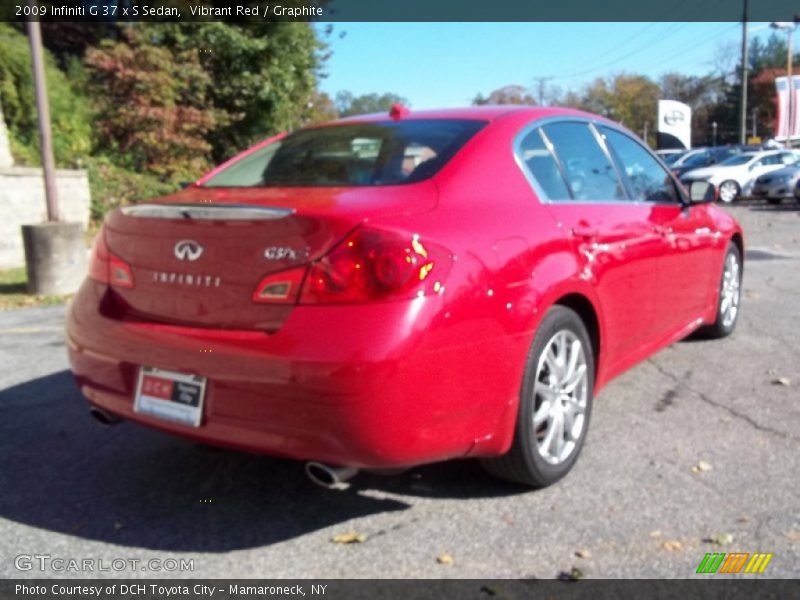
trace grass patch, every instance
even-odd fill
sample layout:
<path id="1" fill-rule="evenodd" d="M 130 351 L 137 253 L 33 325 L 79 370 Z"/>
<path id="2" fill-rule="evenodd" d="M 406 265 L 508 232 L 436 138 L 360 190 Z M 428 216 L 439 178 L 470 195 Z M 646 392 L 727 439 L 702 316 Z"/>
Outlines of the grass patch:
<path id="1" fill-rule="evenodd" d="M 27 289 L 27 276 L 25 267 L 7 270 L 0 270 L 0 311 L 24 307 L 58 305 L 66 302 L 71 296 L 55 296 L 36 294 L 28 294 Z"/>

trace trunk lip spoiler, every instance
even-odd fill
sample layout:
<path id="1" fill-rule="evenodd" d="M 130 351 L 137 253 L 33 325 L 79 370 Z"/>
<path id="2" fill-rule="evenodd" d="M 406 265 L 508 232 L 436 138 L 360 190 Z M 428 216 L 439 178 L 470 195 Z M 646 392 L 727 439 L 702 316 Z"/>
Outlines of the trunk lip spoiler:
<path id="1" fill-rule="evenodd" d="M 182 203 L 159 204 L 153 203 L 144 203 L 119 208 L 123 215 L 141 218 L 205 220 L 276 220 L 284 218 L 295 213 L 295 209 L 289 208 L 267 207 L 244 204 L 214 204 Z"/>

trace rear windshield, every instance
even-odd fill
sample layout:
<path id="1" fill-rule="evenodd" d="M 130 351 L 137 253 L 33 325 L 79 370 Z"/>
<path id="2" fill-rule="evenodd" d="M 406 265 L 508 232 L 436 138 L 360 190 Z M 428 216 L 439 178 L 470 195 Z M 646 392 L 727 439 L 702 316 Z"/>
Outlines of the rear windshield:
<path id="1" fill-rule="evenodd" d="M 486 125 L 486 121 L 464 120 L 414 120 L 350 124 L 300 130 L 237 161 L 207 181 L 204 187 L 344 186 L 369 186 L 392 185 L 418 182 L 433 175 L 478 131 Z"/>

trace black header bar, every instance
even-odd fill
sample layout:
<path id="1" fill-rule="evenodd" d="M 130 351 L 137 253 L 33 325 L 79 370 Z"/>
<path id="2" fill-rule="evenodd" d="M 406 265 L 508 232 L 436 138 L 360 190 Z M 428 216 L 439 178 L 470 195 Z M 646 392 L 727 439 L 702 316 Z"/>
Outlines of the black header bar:
<path id="1" fill-rule="evenodd" d="M 664 0 L 656 2 L 645 0 L 330 0 L 250 0 L 223 2 L 195 0 L 37 0 L 31 8 L 27 0 L 3 0 L 0 4 L 0 20 L 11 21 L 32 18 L 44 21 L 122 22 L 141 21 L 159 22 L 224 21 L 413 22 L 701 22 L 735 22 L 743 19 L 743 0 L 710 0 L 703 2 L 680 0 Z M 792 0 L 760 0 L 749 3 L 748 21 L 792 21 L 800 10 L 800 4 Z"/>

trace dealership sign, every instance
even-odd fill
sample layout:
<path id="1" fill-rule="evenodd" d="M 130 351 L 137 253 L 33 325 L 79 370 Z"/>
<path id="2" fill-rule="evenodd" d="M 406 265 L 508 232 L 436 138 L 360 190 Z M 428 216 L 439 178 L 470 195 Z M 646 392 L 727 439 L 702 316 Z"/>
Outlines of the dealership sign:
<path id="1" fill-rule="evenodd" d="M 658 100 L 658 148 L 691 148 L 691 108 L 687 105 L 674 100 Z"/>

